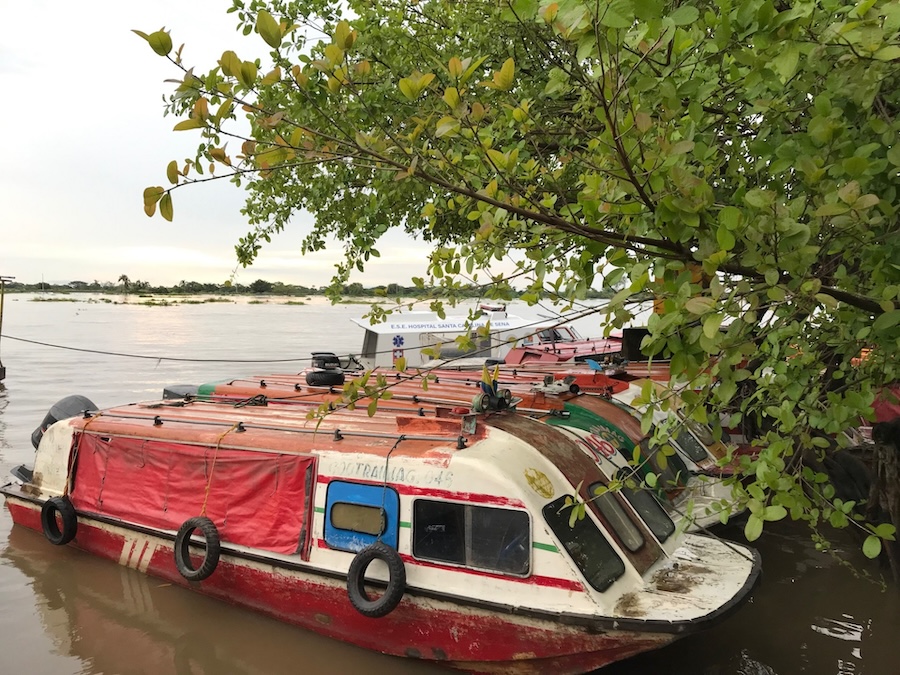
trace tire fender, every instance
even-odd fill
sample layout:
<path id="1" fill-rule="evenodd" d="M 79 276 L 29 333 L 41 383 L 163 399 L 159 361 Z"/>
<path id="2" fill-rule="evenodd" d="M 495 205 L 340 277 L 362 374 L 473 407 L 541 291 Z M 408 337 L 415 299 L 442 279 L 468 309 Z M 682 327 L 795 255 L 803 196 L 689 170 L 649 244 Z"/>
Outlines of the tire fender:
<path id="1" fill-rule="evenodd" d="M 345 381 L 345 376 L 343 371 L 335 370 L 313 370 L 306 373 L 305 379 L 308 386 L 336 386 L 343 385 Z"/>
<path id="2" fill-rule="evenodd" d="M 370 618 L 379 618 L 387 615 L 398 606 L 406 590 L 406 573 L 404 564 L 398 552 L 393 548 L 382 542 L 378 541 L 360 551 L 353 559 L 349 567 L 347 585 L 350 602 L 359 613 Z M 377 559 L 383 561 L 388 567 L 387 587 L 381 596 L 374 599 L 370 598 L 365 589 L 365 573 L 370 563 Z"/>
<path id="3" fill-rule="evenodd" d="M 55 545 L 65 545 L 74 539 L 77 531 L 77 519 L 75 509 L 67 496 L 49 498 L 43 505 L 41 511 L 41 518 L 42 530 L 49 542 Z M 56 521 L 58 513 L 60 522 Z"/>
<path id="4" fill-rule="evenodd" d="M 221 543 L 218 531 L 212 520 L 204 516 L 197 516 L 189 519 L 183 523 L 176 534 L 174 546 L 174 557 L 177 570 L 184 578 L 190 581 L 201 581 L 209 577 L 216 569 L 221 551 Z M 199 531 L 205 543 L 205 552 L 202 561 L 198 567 L 194 568 L 190 556 L 190 550 L 191 536 L 195 530 Z"/>

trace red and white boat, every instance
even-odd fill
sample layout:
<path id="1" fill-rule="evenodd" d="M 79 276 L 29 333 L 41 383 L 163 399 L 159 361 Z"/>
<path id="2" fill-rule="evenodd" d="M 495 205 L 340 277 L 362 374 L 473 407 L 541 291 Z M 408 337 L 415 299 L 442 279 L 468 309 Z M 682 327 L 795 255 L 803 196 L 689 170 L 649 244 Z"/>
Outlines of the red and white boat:
<path id="1" fill-rule="evenodd" d="M 43 532 L 50 544 L 68 544 L 109 560 L 332 637 L 384 653 L 428 660 L 476 673 L 584 673 L 715 624 L 746 600 L 761 571 L 758 553 L 744 546 L 677 531 L 654 499 L 604 490 L 610 478 L 579 446 L 570 434 L 511 410 L 488 410 L 479 414 L 445 409 L 418 415 L 392 411 L 335 413 L 312 420 L 303 409 L 193 400 L 126 405 L 41 424 L 33 469 L 16 468 L 18 480 L 1 488 L 15 524 Z"/>

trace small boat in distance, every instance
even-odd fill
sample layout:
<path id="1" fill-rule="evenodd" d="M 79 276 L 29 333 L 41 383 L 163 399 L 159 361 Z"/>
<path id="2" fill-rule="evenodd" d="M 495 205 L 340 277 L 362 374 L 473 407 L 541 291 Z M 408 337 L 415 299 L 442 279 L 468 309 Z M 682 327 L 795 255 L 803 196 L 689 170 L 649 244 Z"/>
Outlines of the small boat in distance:
<path id="1" fill-rule="evenodd" d="M 311 420 L 306 409 L 238 401 L 164 400 L 96 410 L 83 397 L 57 405 L 35 434 L 35 464 L 15 469 L 17 481 L 0 488 L 15 524 L 43 532 L 50 545 L 69 545 L 179 585 L 371 650 L 439 663 L 472 673 L 584 673 L 716 624 L 746 601 L 761 572 L 759 555 L 750 548 L 709 537 L 680 533 L 649 493 L 607 490 L 612 475 L 585 453 L 574 435 L 515 411 L 516 399 L 502 392 L 505 405 L 436 407 L 422 410 L 339 411 Z"/>
<path id="2" fill-rule="evenodd" d="M 557 362 L 601 357 L 620 352 L 621 338 L 583 339 L 573 327 L 562 321 L 553 324 L 545 319 L 534 320 L 508 314 L 505 305 L 480 305 L 476 318 L 461 315 L 440 317 L 436 312 L 415 311 L 392 314 L 382 323 L 372 324 L 363 319 L 350 319 L 365 331 L 359 360 L 366 367 L 390 367 L 402 358 L 408 367 L 426 366 L 436 360 L 470 358 L 517 363 L 528 361 Z M 472 338 L 473 346 L 465 351 L 455 339 L 467 334 Z"/>

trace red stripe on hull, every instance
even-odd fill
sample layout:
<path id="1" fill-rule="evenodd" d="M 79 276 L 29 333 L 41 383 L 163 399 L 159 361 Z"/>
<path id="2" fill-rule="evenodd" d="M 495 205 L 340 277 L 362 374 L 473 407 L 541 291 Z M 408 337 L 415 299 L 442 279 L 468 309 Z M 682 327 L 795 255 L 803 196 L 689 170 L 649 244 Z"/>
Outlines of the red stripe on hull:
<path id="1" fill-rule="evenodd" d="M 212 576 L 203 582 L 188 583 L 175 568 L 171 541 L 97 523 L 86 517 L 79 517 L 78 530 L 73 546 L 118 563 L 131 538 L 149 539 L 149 547 L 135 546 L 127 562 L 133 567 L 146 561 L 146 573 L 236 605 L 245 606 L 312 631 L 382 653 L 434 661 L 476 673 L 566 674 L 583 673 L 638 653 L 663 646 L 676 638 L 672 634 L 617 631 L 598 633 L 552 621 L 501 613 L 431 600 L 421 602 L 407 595 L 389 616 L 377 620 L 360 615 L 350 604 L 343 581 L 266 564 L 255 564 L 224 554 Z M 9 498 L 6 502 L 15 523 L 41 532 L 39 506 Z"/>

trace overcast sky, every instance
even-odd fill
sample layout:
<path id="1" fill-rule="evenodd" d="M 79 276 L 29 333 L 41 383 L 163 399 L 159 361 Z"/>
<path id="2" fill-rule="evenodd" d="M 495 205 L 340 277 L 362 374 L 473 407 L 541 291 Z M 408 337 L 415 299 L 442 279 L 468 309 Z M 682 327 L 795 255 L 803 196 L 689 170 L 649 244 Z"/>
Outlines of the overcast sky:
<path id="1" fill-rule="evenodd" d="M 226 12 L 229 0 L 156 0 L 142 3 L 105 0 L 87 0 L 78 3 L 43 0 L 4 4 L 0 30 L 0 125 L 3 141 L 0 163 L 0 275 L 13 275 L 21 282 L 114 281 L 121 275 L 169 286 L 182 281 L 225 282 L 235 268 L 234 244 L 249 228 L 240 213 L 244 192 L 223 180 L 176 191 L 174 223 L 143 214 L 142 191 L 148 185 L 166 185 L 165 168 L 169 160 L 193 156 L 198 138 L 196 132 L 172 132 L 176 118 L 162 116 L 162 97 L 172 86 L 162 80 L 177 77 L 177 71 L 130 30 L 154 31 L 165 25 L 177 46 L 185 42 L 184 61 L 204 73 L 226 49 L 233 49 L 245 58 L 264 53 L 265 46 L 257 35 L 244 37 L 235 31 L 236 18 Z M 302 257 L 299 252 L 301 239 L 313 223 L 308 213 L 297 216 L 292 228 L 267 245 L 255 266 L 238 270 L 237 282 L 249 283 L 256 279 L 323 286 L 330 279 L 339 251 Z M 380 247 L 382 260 L 355 279 L 367 286 L 391 282 L 407 283 L 411 276 L 424 274 L 425 246 L 397 236 Z"/>

